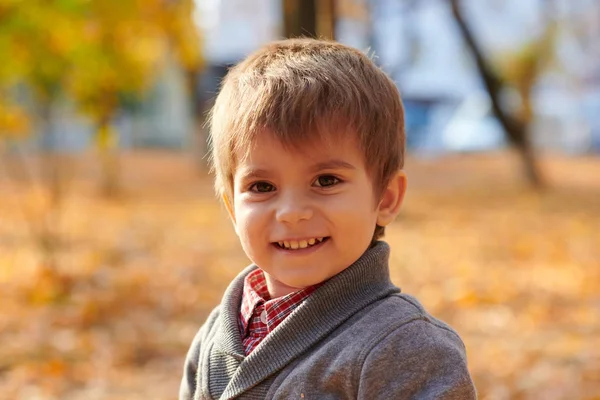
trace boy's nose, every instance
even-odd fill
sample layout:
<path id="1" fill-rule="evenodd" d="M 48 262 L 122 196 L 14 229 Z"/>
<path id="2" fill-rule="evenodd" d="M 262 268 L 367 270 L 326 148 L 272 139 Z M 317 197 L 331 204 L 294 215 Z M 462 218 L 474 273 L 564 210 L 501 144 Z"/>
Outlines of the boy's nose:
<path id="1" fill-rule="evenodd" d="M 305 202 L 301 201 L 297 199 L 289 199 L 289 200 L 280 202 L 276 211 L 276 221 L 284 223 L 296 223 L 303 220 L 307 220 L 311 218 L 313 214 L 312 208 Z"/>

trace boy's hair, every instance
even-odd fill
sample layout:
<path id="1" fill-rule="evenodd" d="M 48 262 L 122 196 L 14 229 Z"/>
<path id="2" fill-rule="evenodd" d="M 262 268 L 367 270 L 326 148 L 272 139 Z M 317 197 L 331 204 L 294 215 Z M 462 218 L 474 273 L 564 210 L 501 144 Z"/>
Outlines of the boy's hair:
<path id="1" fill-rule="evenodd" d="M 362 52 L 335 42 L 303 38 L 285 40 L 272 43 L 255 52 L 229 71 L 224 80 L 210 117 L 210 134 L 212 150 L 211 162 L 215 177 L 215 189 L 220 196 L 233 201 L 233 179 L 238 158 L 246 156 L 255 138 L 262 132 L 270 132 L 286 146 L 302 145 L 318 138 L 328 140 L 333 132 L 338 140 L 349 133 L 355 137 L 364 155 L 365 165 L 374 185 L 375 195 L 378 199 L 393 175 L 403 167 L 405 146 L 404 119 L 403 107 L 398 90 L 393 81 Z M 384 235 L 384 227 L 376 226 L 373 241 Z"/>

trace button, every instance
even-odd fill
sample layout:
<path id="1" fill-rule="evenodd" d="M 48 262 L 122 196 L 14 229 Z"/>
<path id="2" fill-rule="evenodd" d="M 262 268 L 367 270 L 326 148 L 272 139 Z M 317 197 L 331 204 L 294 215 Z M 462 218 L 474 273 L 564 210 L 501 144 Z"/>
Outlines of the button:
<path id="1" fill-rule="evenodd" d="M 267 315 L 266 310 L 263 310 L 260 315 L 260 319 L 263 324 L 267 324 Z"/>

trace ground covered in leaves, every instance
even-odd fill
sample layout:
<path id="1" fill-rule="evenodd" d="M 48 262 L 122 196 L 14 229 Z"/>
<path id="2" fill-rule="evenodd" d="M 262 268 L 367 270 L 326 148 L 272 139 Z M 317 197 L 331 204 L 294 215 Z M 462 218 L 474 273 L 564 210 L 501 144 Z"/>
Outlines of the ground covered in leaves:
<path id="1" fill-rule="evenodd" d="M 197 171 L 194 161 L 180 154 L 141 152 L 122 156 L 123 194 L 116 199 L 104 199 L 96 193 L 97 167 L 91 154 L 71 159 L 63 203 L 49 216 L 49 203 L 42 190 L 20 181 L 12 181 L 0 171 L 0 399 L 175 399 L 183 360 L 189 343 L 209 310 L 217 303 L 227 283 L 247 262 L 221 206 L 214 200 L 210 178 Z M 408 159 L 409 190 L 401 217 L 388 230 L 387 238 L 393 249 L 391 263 L 393 280 L 406 292 L 417 296 L 432 313 L 454 326 L 465 339 L 469 362 L 481 399 L 600 399 L 600 158 L 575 158 L 545 155 L 542 164 L 550 187 L 544 192 L 531 191 L 522 181 L 518 159 L 508 152 L 490 154 L 454 156 L 434 160 Z M 43 248 L 54 248 L 56 268 L 50 268 L 40 257 Z M 43 239 L 43 220 L 55 239 Z"/>

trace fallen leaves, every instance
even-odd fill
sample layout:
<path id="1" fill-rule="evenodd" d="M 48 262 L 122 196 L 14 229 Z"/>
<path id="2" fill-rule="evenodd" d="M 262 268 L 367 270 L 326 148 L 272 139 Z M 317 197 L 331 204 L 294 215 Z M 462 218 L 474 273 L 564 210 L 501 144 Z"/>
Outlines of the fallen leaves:
<path id="1" fill-rule="evenodd" d="M 177 392 L 183 360 L 190 341 L 212 307 L 218 303 L 228 282 L 247 262 L 224 210 L 215 200 L 210 179 L 195 172 L 191 161 L 180 155 L 163 153 L 132 153 L 123 156 L 125 195 L 115 201 L 103 200 L 94 191 L 95 168 L 86 157 L 81 158 L 62 211 L 56 275 L 44 274 L 15 199 L 31 203 L 34 197 L 28 187 L 11 185 L 0 178 L 0 192 L 12 195 L 0 197 L 0 310 L 0 398 L 83 399 L 120 399 L 173 398 Z M 512 154 L 500 153 L 426 161 L 408 160 L 410 185 L 403 212 L 397 222 L 388 228 L 386 238 L 392 246 L 391 272 L 393 280 L 406 292 L 417 296 L 433 314 L 453 325 L 466 342 L 470 367 L 482 399 L 600 399 L 600 183 L 597 176 L 600 160 L 550 157 L 543 160 L 553 188 L 545 193 L 532 193 L 520 185 Z M 36 197 L 34 211 L 42 216 L 44 202 Z"/>

